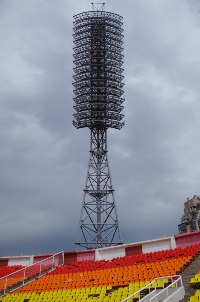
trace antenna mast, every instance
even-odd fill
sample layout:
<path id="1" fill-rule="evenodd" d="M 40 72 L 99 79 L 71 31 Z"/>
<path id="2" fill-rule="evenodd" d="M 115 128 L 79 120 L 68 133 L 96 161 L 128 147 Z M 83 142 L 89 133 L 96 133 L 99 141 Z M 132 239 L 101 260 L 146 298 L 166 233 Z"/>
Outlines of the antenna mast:
<path id="1" fill-rule="evenodd" d="M 92 1 L 91 5 L 92 3 L 93 11 L 105 11 L 105 3 L 100 2 L 94 3 Z"/>

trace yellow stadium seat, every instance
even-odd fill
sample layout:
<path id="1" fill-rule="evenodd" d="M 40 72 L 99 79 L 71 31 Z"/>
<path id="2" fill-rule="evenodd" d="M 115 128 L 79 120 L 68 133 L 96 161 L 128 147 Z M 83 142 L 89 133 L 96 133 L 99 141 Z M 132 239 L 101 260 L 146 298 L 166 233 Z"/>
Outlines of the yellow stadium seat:
<path id="1" fill-rule="evenodd" d="M 189 301 L 192 302 L 199 301 L 198 296 L 191 296 Z"/>

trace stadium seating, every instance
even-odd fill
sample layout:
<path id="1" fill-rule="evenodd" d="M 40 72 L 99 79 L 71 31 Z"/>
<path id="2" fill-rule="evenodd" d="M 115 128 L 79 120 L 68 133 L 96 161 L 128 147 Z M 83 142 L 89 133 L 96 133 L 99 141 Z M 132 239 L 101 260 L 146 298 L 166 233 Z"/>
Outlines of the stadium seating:
<path id="1" fill-rule="evenodd" d="M 114 301 L 118 302 L 142 288 L 156 277 L 165 276 L 170 276 L 179 273 L 197 254 L 200 250 L 200 245 L 195 245 L 184 248 L 179 248 L 144 254 L 121 257 L 113 259 L 110 261 L 103 260 L 97 261 L 80 261 L 59 267 L 52 272 L 48 273 L 23 287 L 11 294 L 7 294 L 4 298 L 0 298 L 1 302 L 12 302 L 17 301 L 22 302 L 46 302 L 50 301 L 61 302 L 67 301 L 90 302 L 96 301 L 101 302 Z M 157 287 L 162 289 L 164 283 L 168 283 L 167 277 L 164 281 L 158 280 Z M 136 295 L 129 301 L 136 301 L 139 297 Z"/>
<path id="2" fill-rule="evenodd" d="M 19 265 L 15 265 L 13 266 L 0 266 L 0 278 L 1 278 L 7 275 L 19 270 L 23 268 L 24 266 Z"/>
<path id="3" fill-rule="evenodd" d="M 190 282 L 189 282 L 192 287 L 198 288 L 195 293 L 195 295 L 191 296 L 189 301 L 191 302 L 194 301 L 200 301 L 200 271 L 198 271 L 193 278 L 191 278 Z"/>
<path id="4" fill-rule="evenodd" d="M 191 296 L 189 301 L 193 302 L 198 301 L 200 301 L 200 290 L 197 290 L 195 293 L 195 295 Z"/>
<path id="5" fill-rule="evenodd" d="M 200 271 L 198 271 L 193 278 L 192 277 L 189 283 L 193 286 L 198 287 L 200 287 Z"/>
<path id="6" fill-rule="evenodd" d="M 7 285 L 8 287 L 19 282 L 23 280 L 23 278 L 18 276 L 18 272 L 21 272 L 19 271 L 25 267 L 20 265 L 19 265 L 16 265 L 12 266 L 0 266 L 0 292 L 4 290 L 5 282 L 5 280 L 6 276 L 11 275 L 9 274 L 15 273 L 15 278 L 10 277 L 8 280 L 8 284 Z"/>

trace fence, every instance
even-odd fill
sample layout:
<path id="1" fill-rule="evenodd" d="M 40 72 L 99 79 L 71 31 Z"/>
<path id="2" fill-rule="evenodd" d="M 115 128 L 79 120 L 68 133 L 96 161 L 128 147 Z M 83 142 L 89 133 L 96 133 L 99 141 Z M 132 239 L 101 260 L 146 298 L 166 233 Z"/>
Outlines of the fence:
<path id="1" fill-rule="evenodd" d="M 55 269 L 55 268 L 64 264 L 64 252 L 60 252 L 58 253 L 53 255 L 47 258 L 32 265 L 19 270 L 6 276 L 2 278 L 0 278 L 0 296 L 3 296 L 9 292 L 11 292 L 21 287 L 37 278 L 42 276 L 42 275 Z"/>
<path id="2" fill-rule="evenodd" d="M 177 299 L 174 299 L 178 301 L 182 299 L 184 295 L 184 290 L 181 276 L 179 275 L 174 275 L 176 276 L 169 277 L 171 282 L 170 283 L 167 287 L 163 289 L 153 296 L 150 300 L 150 302 L 154 302 L 167 300 L 168 298 L 176 295 L 182 288 L 183 290 L 183 292 L 181 292 L 181 296 Z"/>
<path id="3" fill-rule="evenodd" d="M 176 275 L 172 276 L 167 276 L 156 278 L 150 283 L 145 286 L 125 299 L 124 299 L 120 302 L 125 302 L 129 300 L 131 298 L 137 298 L 137 300 L 142 302 L 144 300 L 152 302 L 162 301 L 166 300 L 169 296 L 173 294 L 181 288 L 183 288 L 182 279 L 180 275 Z M 148 294 L 149 295 L 149 299 L 147 299 Z"/>

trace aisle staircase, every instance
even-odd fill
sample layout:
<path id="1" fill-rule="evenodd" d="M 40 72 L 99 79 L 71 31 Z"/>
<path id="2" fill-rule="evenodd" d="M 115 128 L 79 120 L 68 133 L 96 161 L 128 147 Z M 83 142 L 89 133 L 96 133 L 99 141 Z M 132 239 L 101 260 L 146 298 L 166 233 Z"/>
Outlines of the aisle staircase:
<path id="1" fill-rule="evenodd" d="M 136 299 L 141 302 L 168 302 L 166 301 L 174 302 L 178 302 L 184 297 L 185 293 L 185 292 L 182 281 L 182 277 L 179 275 L 173 275 L 175 276 L 171 276 L 156 278 L 150 283 L 138 291 L 134 293 L 125 299 L 120 302 L 123 302 L 132 301 Z M 162 288 L 160 288 L 161 283 L 162 284 Z"/>
<path id="2" fill-rule="evenodd" d="M 64 253 L 62 252 L 58 252 L 60 253 L 55 254 L 50 257 L 49 257 L 30 266 L 21 269 L 15 272 L 1 278 L 0 279 L 0 297 L 4 296 L 8 293 L 10 293 L 18 289 L 40 277 L 49 272 L 54 270 L 55 268 L 64 264 Z"/>
<path id="3" fill-rule="evenodd" d="M 196 288 L 193 288 L 189 283 L 190 280 L 196 273 L 200 268 L 200 254 L 198 254 L 195 258 L 190 264 L 185 267 L 181 273 L 183 284 L 183 285 L 185 289 L 185 295 L 181 302 L 188 302 L 191 296 L 195 294 Z"/>
<path id="4" fill-rule="evenodd" d="M 130 302 L 134 301 L 155 302 L 177 302 L 183 299 L 185 293 L 182 281 L 182 276 L 184 279 L 184 284 L 188 290 L 190 277 L 194 275 L 193 269 L 198 270 L 200 245 L 187 246 L 189 247 L 152 252 L 144 254 L 127 256 L 115 258 L 111 260 L 105 260 L 95 261 L 85 260 L 63 265 L 64 256 L 62 252 L 18 272 L 18 275 L 10 275 L 0 280 L 0 294 L 5 297 L 0 298 L 0 302 L 12 302 L 30 300 L 34 302 L 54 301 L 59 302 L 67 301 L 72 302 L 76 301 L 81 302 Z M 187 296 L 185 301 L 188 301 Z"/>

